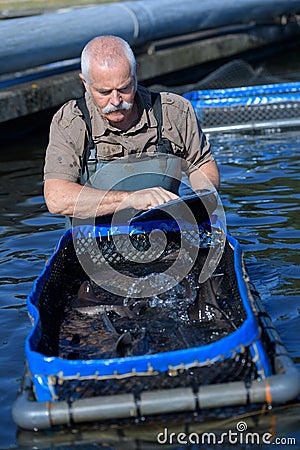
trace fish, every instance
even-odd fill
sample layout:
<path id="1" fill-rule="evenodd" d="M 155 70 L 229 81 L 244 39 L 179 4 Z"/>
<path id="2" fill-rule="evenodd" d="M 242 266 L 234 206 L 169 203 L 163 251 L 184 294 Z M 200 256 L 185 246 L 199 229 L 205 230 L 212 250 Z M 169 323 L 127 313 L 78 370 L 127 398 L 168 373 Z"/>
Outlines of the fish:
<path id="1" fill-rule="evenodd" d="M 126 356 L 130 356 L 132 353 L 132 344 L 133 342 L 132 337 L 130 332 L 124 332 L 124 333 L 120 335 L 115 345 L 115 349 L 118 357 L 119 356 L 123 357 Z"/>
<path id="2" fill-rule="evenodd" d="M 195 301 L 189 306 L 187 310 L 188 316 L 191 321 L 200 320 L 198 321 L 217 320 L 221 319 L 222 315 L 218 304 L 217 297 L 218 290 L 220 286 L 222 279 L 222 274 L 221 274 L 209 279 L 208 279 L 203 283 L 200 284 L 198 292 Z"/>
<path id="3" fill-rule="evenodd" d="M 186 277 L 182 280 L 182 281 L 185 287 L 186 291 L 186 298 L 190 300 L 191 300 L 193 296 L 192 293 L 191 287 L 189 282 Z"/>
<path id="4" fill-rule="evenodd" d="M 139 299 L 127 297 L 122 299 L 107 295 L 89 280 L 85 280 L 80 286 L 77 295 L 71 302 L 70 316 L 82 323 L 84 336 L 79 335 L 74 337 L 74 333 L 78 333 L 78 326 L 73 329 L 71 342 L 65 339 L 63 350 L 66 354 L 70 353 L 72 359 L 76 359 L 73 351 L 81 352 L 77 359 L 96 358 L 122 358 L 164 351 L 168 349 L 177 350 L 194 346 L 208 341 L 211 328 L 221 330 L 226 318 L 219 305 L 222 294 L 220 287 L 224 277 L 224 273 L 218 273 L 200 285 L 195 282 L 198 272 L 189 277 L 185 277 L 171 290 L 157 298 L 157 302 L 153 301 L 152 297 Z M 81 318 L 76 314 L 72 316 L 73 311 L 81 313 Z M 90 321 L 85 320 L 84 315 L 90 315 Z M 198 328 L 194 328 L 195 323 L 199 324 Z M 68 328 L 64 331 L 67 336 Z M 66 350 L 68 343 L 70 350 Z"/>
<path id="5" fill-rule="evenodd" d="M 116 337 L 116 339 L 114 347 L 114 351 L 116 352 L 116 356 L 122 357 L 130 355 L 130 351 L 132 346 L 132 337 L 130 333 L 131 332 L 125 332 L 121 334 L 118 333 L 112 322 L 109 318 L 106 312 L 103 312 L 102 315 L 103 322 L 106 329 L 108 331 L 114 336 Z"/>
<path id="6" fill-rule="evenodd" d="M 106 312 L 113 311 L 117 314 L 122 317 L 127 317 L 132 318 L 134 315 L 131 310 L 127 307 L 122 305 L 115 304 L 110 302 L 104 302 L 96 296 L 92 285 L 90 281 L 86 280 L 81 285 L 78 291 L 76 298 L 71 301 L 71 308 L 79 312 L 79 313 L 88 315 L 92 316 L 97 314 Z"/>

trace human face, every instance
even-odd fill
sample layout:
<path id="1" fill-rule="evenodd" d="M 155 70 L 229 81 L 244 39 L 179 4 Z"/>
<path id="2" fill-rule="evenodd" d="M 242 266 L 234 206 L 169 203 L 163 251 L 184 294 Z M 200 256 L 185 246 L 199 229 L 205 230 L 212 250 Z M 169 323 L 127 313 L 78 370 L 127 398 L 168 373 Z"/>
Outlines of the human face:
<path id="1" fill-rule="evenodd" d="M 133 110 L 135 91 L 135 82 L 130 69 L 129 62 L 125 59 L 112 67 L 107 68 L 96 66 L 92 63 L 90 70 L 89 83 L 87 84 L 85 79 L 81 76 L 86 88 L 90 94 L 101 116 L 105 118 L 114 126 L 118 128 L 125 129 L 130 126 L 131 122 L 135 119 Z"/>

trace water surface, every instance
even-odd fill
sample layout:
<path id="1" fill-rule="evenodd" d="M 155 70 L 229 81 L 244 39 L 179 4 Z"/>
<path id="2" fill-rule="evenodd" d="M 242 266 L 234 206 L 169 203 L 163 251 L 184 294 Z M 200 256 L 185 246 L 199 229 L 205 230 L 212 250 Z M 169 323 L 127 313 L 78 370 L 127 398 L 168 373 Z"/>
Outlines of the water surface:
<path id="1" fill-rule="evenodd" d="M 226 212 L 229 230 L 242 244 L 249 273 L 291 356 L 300 369 L 300 270 L 299 263 L 300 233 L 300 170 L 299 165 L 300 131 L 271 131 L 260 134 L 236 135 L 210 136 L 214 153 L 219 165 L 222 179 L 220 195 Z M 1 260 L 0 329 L 1 337 L 0 376 L 1 448 L 62 448 L 56 442 L 63 442 L 63 448 L 75 448 L 75 442 L 86 436 L 100 448 L 145 448 L 137 443 L 142 439 L 147 441 L 148 448 L 154 448 L 157 430 L 154 425 L 137 424 L 126 439 L 118 432 L 111 432 L 104 427 L 84 433 L 74 430 L 69 435 L 65 433 L 44 435 L 43 445 L 37 435 L 17 431 L 11 416 L 11 408 L 16 396 L 24 368 L 24 340 L 30 328 L 26 307 L 26 298 L 32 287 L 32 282 L 40 272 L 63 230 L 63 220 L 48 214 L 42 195 L 42 166 L 47 137 L 47 129 L 18 140 L 2 142 L 0 189 L 1 222 L 0 226 Z M 300 446 L 300 407 L 294 405 L 284 409 L 274 410 L 259 420 L 246 419 L 249 427 L 251 422 L 256 431 L 261 433 L 273 427 L 274 435 L 295 438 Z M 214 420 L 213 414 L 208 418 L 210 424 Z M 85 450 L 94 445 L 85 444 Z M 197 448 L 187 444 L 184 448 Z M 175 444 L 172 448 L 183 448 Z M 212 425 L 217 429 L 219 422 Z"/>

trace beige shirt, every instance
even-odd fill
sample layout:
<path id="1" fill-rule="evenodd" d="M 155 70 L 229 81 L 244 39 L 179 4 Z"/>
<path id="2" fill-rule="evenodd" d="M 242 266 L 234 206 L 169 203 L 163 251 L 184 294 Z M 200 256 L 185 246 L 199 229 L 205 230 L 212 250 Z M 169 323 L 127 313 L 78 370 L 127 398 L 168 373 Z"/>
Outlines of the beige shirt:
<path id="1" fill-rule="evenodd" d="M 152 108 L 150 91 L 139 85 L 136 98 L 140 113 L 140 120 L 126 132 L 113 127 L 98 112 L 91 98 L 86 93 L 86 101 L 91 117 L 93 138 L 96 145 L 98 158 L 109 161 L 132 154 L 139 154 L 143 151 L 151 153 L 155 152 L 155 142 L 157 138 L 157 123 Z M 53 118 L 50 129 L 50 138 L 46 153 L 44 172 L 44 180 L 57 178 L 79 183 L 81 170 L 81 157 L 85 146 L 86 132 L 86 126 L 75 100 L 71 100 L 62 106 Z M 205 163 L 214 159 L 210 151 L 210 146 L 197 121 L 192 105 L 185 98 L 172 93 L 162 92 L 161 96 L 163 125 L 162 130 L 163 137 L 169 139 L 175 154 L 182 158 L 182 168 L 188 175 Z"/>

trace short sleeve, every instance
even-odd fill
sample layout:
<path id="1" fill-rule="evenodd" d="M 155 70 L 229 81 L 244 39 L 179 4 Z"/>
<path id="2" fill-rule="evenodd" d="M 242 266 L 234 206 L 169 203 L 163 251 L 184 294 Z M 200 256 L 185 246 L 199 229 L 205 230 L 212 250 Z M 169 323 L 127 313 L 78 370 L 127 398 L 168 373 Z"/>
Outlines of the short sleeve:
<path id="1" fill-rule="evenodd" d="M 72 114 L 72 108 L 70 103 L 67 103 L 55 114 L 50 125 L 49 142 L 46 150 L 44 170 L 44 180 L 57 178 L 75 182 L 78 182 L 80 175 L 80 156 L 83 151 L 85 136 L 85 125 L 81 118 L 77 115 Z"/>

